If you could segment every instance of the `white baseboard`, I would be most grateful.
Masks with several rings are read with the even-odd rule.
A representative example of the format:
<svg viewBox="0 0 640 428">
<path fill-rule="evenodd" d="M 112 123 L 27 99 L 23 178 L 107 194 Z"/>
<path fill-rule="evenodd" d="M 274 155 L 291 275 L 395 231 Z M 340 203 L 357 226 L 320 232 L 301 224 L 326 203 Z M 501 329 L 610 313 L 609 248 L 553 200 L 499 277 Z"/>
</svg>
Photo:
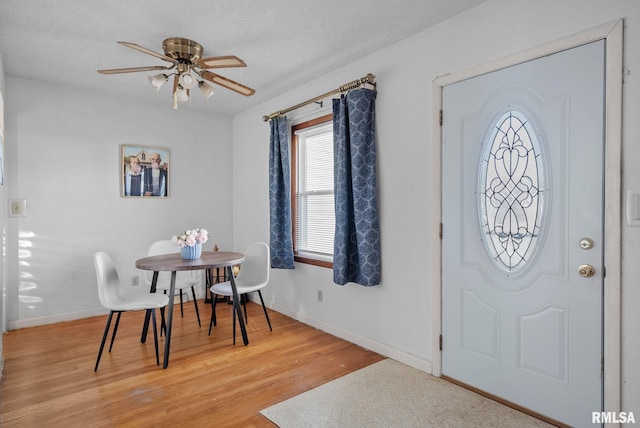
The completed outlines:
<svg viewBox="0 0 640 428">
<path fill-rule="evenodd" d="M 304 314 L 276 305 L 266 305 L 271 309 L 311 326 L 370 350 L 397 361 L 432 375 L 432 365 L 431 361 L 425 360 L 416 356 L 399 350 L 379 342 L 358 335 Z"/>
<path fill-rule="evenodd" d="M 31 318 L 12 321 L 7 321 L 7 330 L 13 330 L 57 323 L 76 320 L 95 316 L 106 315 L 110 312 L 102 307 L 69 313 L 57 314 Z M 174 300 L 174 306 L 180 304 L 179 297 L 175 297 Z M 190 300 L 184 300 L 185 303 Z"/>
<path fill-rule="evenodd" d="M 7 322 L 7 330 L 13 330 L 50 324 L 62 322 L 108 314 L 109 311 L 102 307 L 98 308 L 90 309 L 74 312 L 50 315 L 17 320 Z"/>
</svg>

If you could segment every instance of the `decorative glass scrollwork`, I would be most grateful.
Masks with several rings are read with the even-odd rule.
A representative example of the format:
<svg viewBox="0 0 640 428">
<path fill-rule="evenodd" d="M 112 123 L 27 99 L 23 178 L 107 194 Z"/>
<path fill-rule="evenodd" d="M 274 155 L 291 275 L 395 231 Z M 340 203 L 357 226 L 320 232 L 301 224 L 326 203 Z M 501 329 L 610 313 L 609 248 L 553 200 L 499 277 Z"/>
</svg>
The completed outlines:
<svg viewBox="0 0 640 428">
<path fill-rule="evenodd" d="M 543 168 L 539 144 L 530 123 L 522 112 L 511 110 L 501 116 L 496 122 L 486 139 L 480 162 L 479 192 L 480 224 L 483 234 L 484 245 L 495 265 L 504 272 L 513 273 L 525 267 L 534 255 L 541 225 L 543 204 Z"/>
</svg>

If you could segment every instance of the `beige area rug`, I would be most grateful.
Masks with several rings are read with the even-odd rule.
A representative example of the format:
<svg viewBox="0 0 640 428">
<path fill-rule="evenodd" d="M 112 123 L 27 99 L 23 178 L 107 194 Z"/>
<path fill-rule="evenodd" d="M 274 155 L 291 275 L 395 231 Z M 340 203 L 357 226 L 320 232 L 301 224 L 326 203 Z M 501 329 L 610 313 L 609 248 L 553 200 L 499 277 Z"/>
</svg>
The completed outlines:
<svg viewBox="0 0 640 428">
<path fill-rule="evenodd" d="M 393 360 L 386 359 L 263 410 L 259 412 L 281 428 L 326 427 L 355 428 L 394 427 L 519 427 L 550 427 L 550 425 L 463 388 Z"/>
</svg>

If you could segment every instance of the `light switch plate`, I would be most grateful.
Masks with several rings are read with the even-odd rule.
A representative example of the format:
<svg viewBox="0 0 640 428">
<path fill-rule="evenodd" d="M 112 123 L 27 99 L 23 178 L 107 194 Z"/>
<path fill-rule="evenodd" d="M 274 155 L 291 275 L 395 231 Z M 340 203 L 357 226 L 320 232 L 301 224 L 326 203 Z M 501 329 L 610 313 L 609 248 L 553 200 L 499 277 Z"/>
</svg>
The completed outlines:
<svg viewBox="0 0 640 428">
<path fill-rule="evenodd" d="M 632 227 L 640 227 L 640 189 L 628 189 L 626 193 L 626 216 L 627 224 Z"/>
<path fill-rule="evenodd" d="M 12 217 L 25 217 L 26 215 L 26 200 L 22 199 L 18 200 L 10 200 L 9 211 L 9 216 Z"/>
</svg>

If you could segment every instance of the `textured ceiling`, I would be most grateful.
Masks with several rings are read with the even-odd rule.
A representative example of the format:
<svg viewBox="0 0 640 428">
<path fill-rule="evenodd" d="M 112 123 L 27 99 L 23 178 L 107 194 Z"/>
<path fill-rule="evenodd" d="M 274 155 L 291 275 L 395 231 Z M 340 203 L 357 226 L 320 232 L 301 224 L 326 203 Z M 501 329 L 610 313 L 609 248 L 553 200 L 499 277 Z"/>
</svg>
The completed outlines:
<svg viewBox="0 0 640 428">
<path fill-rule="evenodd" d="M 150 0 L 0 0 L 0 52 L 7 75 L 97 90 L 171 107 L 170 85 L 164 85 L 157 94 L 145 78 L 154 72 L 108 75 L 97 74 L 97 69 L 160 65 L 168 65 L 164 61 L 116 43 L 120 41 L 132 42 L 162 54 L 162 41 L 169 37 L 183 37 L 198 41 L 204 48 L 204 56 L 236 55 L 248 63 L 246 68 L 218 69 L 217 73 L 256 89 L 256 95 L 246 97 L 219 86 L 214 95 L 205 101 L 199 92 L 193 94 L 190 108 L 234 115 L 276 96 L 280 93 L 428 28 L 487 0 L 186 0 L 182 1 Z"/>
</svg>

